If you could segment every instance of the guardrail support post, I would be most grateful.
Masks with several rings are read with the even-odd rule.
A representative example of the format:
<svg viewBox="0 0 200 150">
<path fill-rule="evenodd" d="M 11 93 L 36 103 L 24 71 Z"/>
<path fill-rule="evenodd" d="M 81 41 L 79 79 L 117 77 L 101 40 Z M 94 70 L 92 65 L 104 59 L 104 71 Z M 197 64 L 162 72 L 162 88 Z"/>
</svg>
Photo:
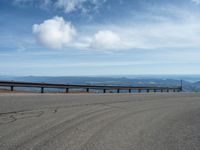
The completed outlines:
<svg viewBox="0 0 200 150">
<path fill-rule="evenodd" d="M 14 86 L 11 86 L 11 91 L 14 91 Z"/>
<path fill-rule="evenodd" d="M 176 89 L 173 89 L 173 92 L 176 92 Z"/>
<path fill-rule="evenodd" d="M 44 93 L 44 87 L 41 87 L 41 93 Z"/>
<path fill-rule="evenodd" d="M 154 92 L 156 92 L 156 89 L 154 89 Z"/>
<path fill-rule="evenodd" d="M 69 92 L 69 88 L 66 88 L 65 91 L 65 93 L 68 93 Z"/>
<path fill-rule="evenodd" d="M 89 88 L 86 88 L 86 92 L 89 93 Z"/>
<path fill-rule="evenodd" d="M 182 93 L 183 89 L 183 80 L 181 80 L 181 85 L 180 90 Z"/>
<path fill-rule="evenodd" d="M 120 93 L 120 89 L 117 89 L 117 93 Z"/>
<path fill-rule="evenodd" d="M 169 92 L 169 89 L 167 89 L 167 92 Z"/>
<path fill-rule="evenodd" d="M 129 93 L 131 93 L 131 89 L 129 89 Z"/>
<path fill-rule="evenodd" d="M 161 92 L 163 92 L 163 89 L 161 89 Z"/>
<path fill-rule="evenodd" d="M 106 93 L 106 89 L 103 89 L 103 93 Z"/>
<path fill-rule="evenodd" d="M 149 89 L 147 89 L 147 93 L 149 93 Z"/>
<path fill-rule="evenodd" d="M 141 89 L 138 89 L 138 93 L 141 93 Z"/>
</svg>

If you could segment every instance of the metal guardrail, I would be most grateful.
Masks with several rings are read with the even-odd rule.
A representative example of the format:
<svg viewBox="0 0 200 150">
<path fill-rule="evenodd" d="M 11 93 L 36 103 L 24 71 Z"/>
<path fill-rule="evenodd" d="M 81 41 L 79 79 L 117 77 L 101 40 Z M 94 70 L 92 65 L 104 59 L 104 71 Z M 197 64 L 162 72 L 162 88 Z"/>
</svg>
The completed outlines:
<svg viewBox="0 0 200 150">
<path fill-rule="evenodd" d="M 117 93 L 120 93 L 120 90 L 128 90 L 129 94 L 130 92 L 131 94 L 132 90 L 137 90 L 139 93 L 143 91 L 149 92 L 151 91 L 156 92 L 160 91 L 158 92 L 181 92 L 182 90 L 182 85 L 180 86 L 170 87 L 152 86 L 118 86 L 100 85 L 82 85 L 64 84 L 59 84 L 43 83 L 25 82 L 6 81 L 0 81 L 0 86 L 3 87 L 10 87 L 10 91 L 14 91 L 14 87 L 28 87 L 37 88 L 41 88 L 41 93 L 44 93 L 44 88 L 51 88 L 66 89 L 65 92 L 68 93 L 69 91 L 69 89 L 86 89 L 86 93 L 90 91 L 90 89 L 97 90 L 103 90 L 103 93 L 106 93 L 106 90 L 117 90 Z"/>
</svg>

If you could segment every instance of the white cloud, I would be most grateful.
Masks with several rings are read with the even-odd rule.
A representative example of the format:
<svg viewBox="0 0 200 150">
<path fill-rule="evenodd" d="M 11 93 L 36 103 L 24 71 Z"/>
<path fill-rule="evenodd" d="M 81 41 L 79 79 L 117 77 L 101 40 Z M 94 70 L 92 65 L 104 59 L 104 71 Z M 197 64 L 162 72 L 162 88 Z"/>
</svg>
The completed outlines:
<svg viewBox="0 0 200 150">
<path fill-rule="evenodd" d="M 83 13 L 87 13 L 88 12 L 92 10 L 90 9 L 95 9 L 99 7 L 99 5 L 105 2 L 107 0 L 57 0 L 54 5 L 55 5 L 56 8 L 63 9 L 65 13 L 68 13 L 73 12 L 79 10 Z M 91 5 L 87 5 L 91 3 L 92 7 L 89 6 Z M 87 4 L 86 6 L 85 4 L 87 3 Z"/>
<path fill-rule="evenodd" d="M 47 9 L 46 5 L 47 6 L 52 6 L 49 8 L 54 8 L 63 10 L 65 13 L 69 13 L 80 10 L 83 14 L 84 13 L 88 14 L 87 13 L 93 10 L 97 10 L 101 4 L 102 4 L 108 0 L 14 0 L 14 4 L 21 5 L 33 5 L 34 3 L 34 6 Z"/>
<path fill-rule="evenodd" d="M 120 48 L 122 43 L 121 39 L 118 34 L 113 32 L 114 31 L 106 30 L 101 30 L 97 32 L 93 37 L 90 45 L 92 47 L 90 48 L 100 49 L 104 49 L 108 50 L 109 48 L 109 50 L 116 49 Z"/>
<path fill-rule="evenodd" d="M 143 14 L 139 17 L 147 18 L 152 21 L 142 24 L 135 22 L 133 20 L 129 19 L 120 25 L 108 25 L 100 26 L 97 28 L 114 29 L 120 36 L 121 40 L 119 49 L 156 49 L 167 48 L 165 49 L 172 48 L 200 48 L 200 26 L 199 15 L 189 11 L 180 9 L 176 7 L 172 7 L 168 6 L 170 7 L 159 8 L 151 10 L 153 15 L 154 13 L 153 18 L 147 14 Z M 170 16 L 161 15 L 164 18 L 158 19 L 160 16 L 161 12 L 165 14 L 170 14 Z M 156 21 L 153 22 L 152 20 L 155 20 L 156 17 Z"/>
<path fill-rule="evenodd" d="M 170 22 L 166 22 L 154 24 L 147 26 L 135 26 L 134 28 L 130 27 L 126 27 L 126 30 L 122 30 L 121 32 L 125 33 L 126 38 L 125 40 L 129 43 L 130 43 L 132 48 L 156 49 L 163 48 L 191 48 L 195 48 L 200 47 L 200 42 L 199 44 L 200 38 L 200 34 L 199 36 L 200 30 L 200 22 L 198 21 L 187 21 L 183 22 L 177 23 Z"/>
<path fill-rule="evenodd" d="M 83 9 L 82 6 L 83 8 L 82 4 L 87 0 L 58 0 L 55 4 L 56 7 L 58 8 L 65 9 L 63 10 L 67 13 L 72 12 L 78 9 Z"/>
<path fill-rule="evenodd" d="M 83 31 L 77 35 L 76 29 L 69 22 L 65 22 L 62 18 L 58 17 L 54 17 L 53 19 L 45 20 L 42 24 L 38 25 L 33 25 L 33 32 L 36 36 L 37 41 L 44 46 L 48 48 L 61 48 L 66 47 L 79 50 L 91 50 L 89 51 L 101 50 L 102 52 L 119 51 L 134 49 L 149 49 L 172 48 L 196 48 L 200 47 L 200 21 L 192 21 L 177 23 L 164 22 L 160 23 L 152 24 L 147 26 L 143 25 L 127 26 L 107 26 L 105 25 L 94 29 L 92 25 L 90 30 L 85 30 L 83 33 L 84 27 L 81 30 Z M 104 28 L 108 30 L 98 30 L 98 28 Z"/>
<path fill-rule="evenodd" d="M 200 4 L 200 0 L 193 0 L 191 1 L 198 5 Z"/>
<path fill-rule="evenodd" d="M 34 24 L 33 27 L 33 32 L 35 35 L 37 40 L 40 44 L 49 48 L 56 49 L 61 49 L 65 47 L 66 46 L 70 45 L 73 40 L 75 35 L 76 35 L 76 29 L 72 26 L 70 22 L 66 22 L 62 17 L 54 17 L 54 18 L 47 20 L 40 24 Z"/>
<path fill-rule="evenodd" d="M 146 24 L 135 23 L 134 20 L 130 20 L 126 21 L 122 24 L 114 25 L 110 24 L 94 25 L 95 24 L 89 25 L 78 26 L 79 34 L 77 35 L 76 31 L 70 23 L 66 22 L 62 19 L 54 19 L 47 20 L 43 23 L 39 25 L 34 25 L 34 30 L 33 30 L 36 35 L 38 41 L 43 45 L 50 48 L 58 48 L 67 47 L 72 49 L 81 50 L 85 50 L 92 51 L 99 50 L 103 52 L 108 52 L 139 49 L 160 49 L 164 48 L 168 49 L 173 48 L 200 48 L 200 23 L 198 14 L 191 13 L 185 10 L 176 9 L 172 7 L 168 8 L 168 7 L 163 9 L 164 12 L 168 14 L 173 14 L 173 17 L 164 16 L 164 20 L 163 18 L 152 23 L 146 22 Z M 155 18 L 158 18 L 156 14 L 152 18 L 147 13 L 148 20 L 155 20 Z M 67 25 L 65 32 L 59 27 Z M 53 22 L 63 22 L 61 23 L 55 23 L 56 27 Z M 56 36 L 52 36 L 56 32 Z M 64 35 L 68 37 L 64 39 Z M 56 20 L 63 20 L 61 21 L 54 21 Z"/>
</svg>

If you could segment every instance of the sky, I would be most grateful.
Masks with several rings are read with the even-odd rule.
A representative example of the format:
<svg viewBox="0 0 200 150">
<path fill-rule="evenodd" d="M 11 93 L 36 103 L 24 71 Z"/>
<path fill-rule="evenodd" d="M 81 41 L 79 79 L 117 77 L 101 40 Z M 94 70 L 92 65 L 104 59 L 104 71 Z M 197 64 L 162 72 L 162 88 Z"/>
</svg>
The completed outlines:
<svg viewBox="0 0 200 150">
<path fill-rule="evenodd" d="M 0 75 L 25 76 L 33 75 L 34 76 L 86 76 L 90 75 L 94 76 L 115 75 L 176 74 L 200 74 L 200 0 L 0 0 Z"/>
</svg>

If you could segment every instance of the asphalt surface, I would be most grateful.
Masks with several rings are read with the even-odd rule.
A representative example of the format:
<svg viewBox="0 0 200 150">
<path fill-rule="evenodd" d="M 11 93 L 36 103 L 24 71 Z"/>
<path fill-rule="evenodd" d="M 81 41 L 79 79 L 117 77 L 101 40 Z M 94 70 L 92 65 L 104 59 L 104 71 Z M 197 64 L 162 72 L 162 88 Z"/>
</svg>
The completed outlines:
<svg viewBox="0 0 200 150">
<path fill-rule="evenodd" d="M 0 150 L 200 150 L 200 94 L 194 93 L 157 93 L 155 94 L 65 94 L 4 94 L 0 94 Z"/>
</svg>

